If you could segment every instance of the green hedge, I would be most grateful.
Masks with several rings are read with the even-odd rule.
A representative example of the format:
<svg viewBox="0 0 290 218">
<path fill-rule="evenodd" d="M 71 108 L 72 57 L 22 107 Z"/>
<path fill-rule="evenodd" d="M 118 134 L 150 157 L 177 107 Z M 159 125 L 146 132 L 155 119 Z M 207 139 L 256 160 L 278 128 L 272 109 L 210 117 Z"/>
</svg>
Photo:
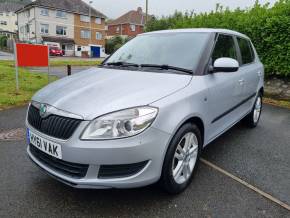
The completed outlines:
<svg viewBox="0 0 290 218">
<path fill-rule="evenodd" d="M 286 77 L 290 77 L 290 0 L 279 0 L 274 6 L 270 7 L 269 4 L 260 5 L 257 0 L 253 7 L 245 10 L 238 9 L 231 11 L 218 4 L 217 3 L 216 10 L 209 13 L 196 14 L 194 13 L 183 13 L 177 12 L 173 15 L 152 20 L 147 24 L 146 31 L 150 31 L 166 29 L 189 28 L 223 28 L 235 30 L 243 33 L 249 36 L 252 40 L 263 63 L 264 63 L 267 76 L 278 75 Z"/>
<path fill-rule="evenodd" d="M 111 38 L 106 40 L 106 42 L 105 49 L 107 54 L 111 54 L 118 49 L 128 41 L 129 40 L 126 36 L 125 38 L 120 36 L 115 36 Z"/>
</svg>

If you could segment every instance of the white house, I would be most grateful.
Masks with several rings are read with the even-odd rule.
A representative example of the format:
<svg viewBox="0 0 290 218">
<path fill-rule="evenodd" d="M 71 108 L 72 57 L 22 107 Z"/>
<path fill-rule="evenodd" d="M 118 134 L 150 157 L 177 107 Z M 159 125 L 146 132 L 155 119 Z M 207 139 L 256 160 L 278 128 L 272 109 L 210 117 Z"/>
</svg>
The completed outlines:
<svg viewBox="0 0 290 218">
<path fill-rule="evenodd" d="M 0 3 L 0 29 L 1 33 L 12 35 L 16 34 L 18 29 L 17 26 L 17 16 L 14 12 L 23 6 L 20 4 L 15 3 L 11 2 L 3 2 L 5 3 Z"/>
<path fill-rule="evenodd" d="M 28 41 L 36 43 L 42 43 L 54 46 L 61 48 L 65 51 L 66 55 L 74 55 L 74 15 L 71 13 L 67 13 L 61 10 L 57 10 L 45 8 L 36 7 L 32 7 L 18 14 L 19 38 L 22 41 Z"/>
<path fill-rule="evenodd" d="M 26 5 L 22 8 L 16 11 L 17 15 L 19 34 L 19 39 L 22 41 L 27 41 L 33 43 L 42 43 L 59 47 L 65 52 L 65 55 L 91 56 L 98 57 L 102 57 L 105 43 L 105 15 L 90 6 L 81 0 L 72 0 L 68 1 L 60 0 L 36 0 Z"/>
</svg>

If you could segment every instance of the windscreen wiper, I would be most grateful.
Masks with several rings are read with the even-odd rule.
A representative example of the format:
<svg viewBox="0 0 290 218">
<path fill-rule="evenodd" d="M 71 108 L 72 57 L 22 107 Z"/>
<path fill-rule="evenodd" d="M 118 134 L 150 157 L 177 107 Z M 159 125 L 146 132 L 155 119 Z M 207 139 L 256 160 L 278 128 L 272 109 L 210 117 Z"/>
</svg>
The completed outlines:
<svg viewBox="0 0 290 218">
<path fill-rule="evenodd" d="M 118 62 L 112 62 L 106 63 L 103 65 L 114 66 L 129 67 L 139 67 L 139 65 L 137 64 L 125 62 L 120 61 Z"/>
<path fill-rule="evenodd" d="M 164 65 L 150 64 L 141 64 L 140 67 L 143 68 L 158 68 L 164 70 L 173 70 L 183 72 L 189 74 L 191 74 L 192 76 L 193 72 L 193 71 L 188 69 L 172 66 L 168 65 Z"/>
</svg>

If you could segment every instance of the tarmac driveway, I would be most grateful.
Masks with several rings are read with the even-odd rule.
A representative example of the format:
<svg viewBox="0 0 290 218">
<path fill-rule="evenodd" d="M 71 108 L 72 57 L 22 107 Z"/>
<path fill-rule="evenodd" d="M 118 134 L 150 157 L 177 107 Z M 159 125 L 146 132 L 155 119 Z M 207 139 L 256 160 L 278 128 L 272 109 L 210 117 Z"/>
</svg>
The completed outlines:
<svg viewBox="0 0 290 218">
<path fill-rule="evenodd" d="M 29 161 L 25 152 L 25 139 L 13 139 L 13 134 L 10 134 L 11 141 L 0 139 L 0 217 L 77 217 L 81 216 L 90 217 L 290 217 L 290 211 L 237 182 L 228 176 L 205 164 L 201 163 L 193 182 L 183 194 L 176 196 L 170 196 L 162 192 L 155 186 L 130 190 L 77 190 L 66 186 L 54 180 L 45 174 Z M 260 124 L 256 129 L 248 129 L 241 124 L 236 126 L 212 143 L 204 151 L 202 158 L 236 176 L 285 203 L 290 206 L 290 111 L 286 109 L 265 105 Z M 24 128 L 25 107 L 0 112 L 0 134 L 10 129 Z"/>
</svg>

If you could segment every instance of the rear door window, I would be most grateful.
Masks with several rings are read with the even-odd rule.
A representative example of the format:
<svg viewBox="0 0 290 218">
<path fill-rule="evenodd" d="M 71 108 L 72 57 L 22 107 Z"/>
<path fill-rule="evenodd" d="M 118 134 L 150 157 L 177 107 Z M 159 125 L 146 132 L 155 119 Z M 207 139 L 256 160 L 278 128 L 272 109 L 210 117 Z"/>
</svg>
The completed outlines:
<svg viewBox="0 0 290 218">
<path fill-rule="evenodd" d="M 212 58 L 213 64 L 216 59 L 224 57 L 228 58 L 232 58 L 236 60 L 237 60 L 237 53 L 235 44 L 234 39 L 232 36 L 228 35 L 222 35 L 221 33 L 218 37 L 214 50 L 212 56 Z"/>
<path fill-rule="evenodd" d="M 245 39 L 241 38 L 237 38 L 241 54 L 242 61 L 242 65 L 249 64 L 253 62 L 254 62 L 254 53 L 251 45 L 249 41 Z"/>
</svg>

